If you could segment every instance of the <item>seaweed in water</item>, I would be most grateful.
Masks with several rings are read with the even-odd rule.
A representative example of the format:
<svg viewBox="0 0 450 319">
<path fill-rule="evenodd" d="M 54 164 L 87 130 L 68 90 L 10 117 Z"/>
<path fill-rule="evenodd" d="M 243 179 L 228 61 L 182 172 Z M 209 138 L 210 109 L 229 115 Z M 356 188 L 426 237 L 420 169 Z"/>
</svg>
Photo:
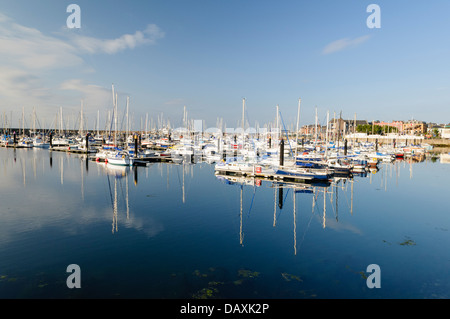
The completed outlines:
<svg viewBox="0 0 450 319">
<path fill-rule="evenodd" d="M 239 277 L 248 278 L 256 278 L 258 277 L 260 273 L 255 271 L 253 271 L 246 269 L 239 269 L 238 271 L 238 275 Z"/>
<path fill-rule="evenodd" d="M 401 242 L 400 245 L 405 246 L 413 246 L 417 244 L 411 239 L 407 237 L 406 236 L 405 241 Z"/>
<path fill-rule="evenodd" d="M 295 281 L 302 282 L 303 280 L 298 276 L 291 274 L 283 272 L 282 274 L 281 272 L 281 275 L 285 281 L 289 282 L 291 281 Z"/>
</svg>

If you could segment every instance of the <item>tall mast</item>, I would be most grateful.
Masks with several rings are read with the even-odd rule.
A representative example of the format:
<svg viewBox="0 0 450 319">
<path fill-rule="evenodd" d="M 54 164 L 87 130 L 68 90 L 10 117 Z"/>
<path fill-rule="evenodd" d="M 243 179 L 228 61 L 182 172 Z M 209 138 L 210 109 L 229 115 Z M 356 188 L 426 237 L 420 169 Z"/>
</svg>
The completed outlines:
<svg viewBox="0 0 450 319">
<path fill-rule="evenodd" d="M 276 133 L 277 147 L 279 143 L 279 105 L 277 105 L 276 108 Z"/>
<path fill-rule="evenodd" d="M 356 113 L 355 113 L 354 117 L 354 121 L 353 136 L 353 151 L 356 143 Z"/>
<path fill-rule="evenodd" d="M 298 152 L 298 140 L 299 124 L 300 112 L 301 98 L 299 98 L 298 103 L 298 111 L 297 116 L 296 133 L 296 151 L 295 156 L 297 156 Z"/>
<path fill-rule="evenodd" d="M 117 145 L 117 119 L 118 121 L 117 112 L 117 94 L 116 92 L 115 103 L 114 120 L 114 127 L 115 125 L 114 133 L 114 143 L 116 147 Z"/>
<path fill-rule="evenodd" d="M 145 135 L 147 138 L 148 134 L 148 111 L 146 114 L 145 129 Z"/>
<path fill-rule="evenodd" d="M 33 132 L 36 137 L 36 111 L 34 106 L 33 108 Z"/>
<path fill-rule="evenodd" d="M 97 136 L 99 136 L 99 111 L 98 109 L 97 116 Z"/>
<path fill-rule="evenodd" d="M 81 106 L 80 121 L 80 136 L 83 137 L 83 128 L 84 130 L 83 126 L 84 122 L 83 124 L 83 100 L 81 100 Z"/>
<path fill-rule="evenodd" d="M 187 132 L 187 117 L 186 106 L 184 106 L 183 119 L 184 125 Z"/>
<path fill-rule="evenodd" d="M 325 160 L 327 160 L 328 152 L 328 129 L 329 115 L 329 111 L 327 111 L 326 131 L 326 135 L 325 152 Z"/>
<path fill-rule="evenodd" d="M 315 108 L 315 144 L 317 144 L 317 135 L 318 131 L 317 133 L 318 120 L 317 109 L 317 105 Z"/>
<path fill-rule="evenodd" d="M 242 149 L 244 149 L 245 135 L 245 121 L 244 123 L 245 119 L 244 115 L 245 113 L 245 98 L 243 98 L 243 104 L 242 108 L 243 106 L 242 113 Z"/>
<path fill-rule="evenodd" d="M 116 97 L 114 88 L 114 84 L 112 84 L 112 96 L 113 110 L 113 114 L 115 117 L 115 113 Z M 114 132 L 114 144 L 116 144 L 116 137 Z M 110 129 L 112 125 L 112 122 L 111 121 Z M 111 131 L 111 129 L 109 130 Z M 111 120 L 112 121 L 112 118 Z"/>
<path fill-rule="evenodd" d="M 24 136 L 25 135 L 24 128 L 24 108 L 23 106 L 22 117 L 22 135 Z"/>
<path fill-rule="evenodd" d="M 126 124 L 126 138 L 128 138 L 129 132 L 129 96 L 127 96 L 126 113 L 127 111 L 126 116 L 127 121 Z"/>
<path fill-rule="evenodd" d="M 63 117 L 62 112 L 62 107 L 60 107 L 60 135 L 62 135 Z"/>
</svg>

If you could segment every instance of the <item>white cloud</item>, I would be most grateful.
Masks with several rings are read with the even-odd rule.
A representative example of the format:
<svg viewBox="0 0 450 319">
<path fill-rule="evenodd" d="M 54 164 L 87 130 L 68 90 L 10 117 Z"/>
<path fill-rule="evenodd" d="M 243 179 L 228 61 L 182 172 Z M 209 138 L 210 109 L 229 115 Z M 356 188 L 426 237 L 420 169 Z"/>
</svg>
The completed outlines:
<svg viewBox="0 0 450 319">
<path fill-rule="evenodd" d="M 15 23 L 5 16 L 0 14 L 0 56 L 3 61 L 7 61 L 9 65 L 14 65 L 26 68 L 32 70 L 40 69 L 59 68 L 83 64 L 82 58 L 74 53 L 75 49 L 71 44 L 57 38 L 42 34 L 39 30 L 23 26 Z"/>
<path fill-rule="evenodd" d="M 370 37 L 370 35 L 367 35 L 359 37 L 353 39 L 347 38 L 340 39 L 332 42 L 330 43 L 326 46 L 325 47 L 322 52 L 324 54 L 329 54 L 344 50 L 344 49 L 357 46 L 367 41 Z"/>
<path fill-rule="evenodd" d="M 155 44 L 157 40 L 163 38 L 164 34 L 157 25 L 150 24 L 142 31 L 137 31 L 133 34 L 125 34 L 113 39 L 103 39 L 79 35 L 73 32 L 65 33 L 45 34 L 38 29 L 18 24 L 12 18 L 0 13 L 0 107 L 9 108 L 24 107 L 27 113 L 33 107 L 38 105 L 49 110 L 57 106 L 68 106 L 79 105 L 80 99 L 84 99 L 86 104 L 96 108 L 107 105 L 111 97 L 110 89 L 91 84 L 86 84 L 82 79 L 73 79 L 77 77 L 83 77 L 96 71 L 83 60 L 86 55 L 97 54 L 114 54 L 126 50 L 132 50 L 141 46 Z M 52 117 L 55 112 L 50 112 Z"/>
<path fill-rule="evenodd" d="M 4 60 L 8 61 L 30 69 L 39 69 L 60 68 L 78 66 L 84 63 L 82 55 L 86 53 L 100 53 L 113 54 L 128 49 L 133 49 L 141 45 L 148 44 L 155 44 L 157 40 L 164 37 L 164 32 L 161 31 L 159 27 L 153 24 L 149 24 L 144 31 L 137 31 L 133 34 L 126 34 L 114 39 L 102 39 L 91 37 L 69 34 L 68 39 L 62 39 L 52 36 L 45 35 L 37 29 L 31 28 L 14 23 L 11 19 L 0 13 L 0 56 Z"/>
<path fill-rule="evenodd" d="M 159 27 L 153 24 L 149 24 L 144 31 L 137 31 L 133 34 L 125 34 L 118 38 L 110 40 L 107 40 L 84 36 L 77 35 L 73 36 L 72 41 L 78 47 L 76 48 L 89 53 L 100 53 L 113 54 L 128 49 L 133 49 L 139 45 L 150 44 L 155 44 L 157 40 L 164 37 L 164 32 L 161 31 Z"/>
</svg>

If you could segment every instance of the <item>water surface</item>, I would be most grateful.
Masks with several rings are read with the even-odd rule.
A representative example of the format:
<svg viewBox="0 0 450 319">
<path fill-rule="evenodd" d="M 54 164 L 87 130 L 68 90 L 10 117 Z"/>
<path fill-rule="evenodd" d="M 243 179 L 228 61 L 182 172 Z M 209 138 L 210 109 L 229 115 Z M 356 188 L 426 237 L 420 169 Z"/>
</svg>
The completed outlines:
<svg viewBox="0 0 450 319">
<path fill-rule="evenodd" d="M 381 163 L 379 171 L 348 179 L 335 180 L 329 187 L 294 188 L 290 185 L 279 185 L 271 181 L 227 180 L 214 175 L 214 165 L 206 163 L 188 164 L 155 163 L 146 167 L 118 168 L 86 160 L 83 156 L 37 149 L 27 150 L 1 148 L 0 155 L 0 298 L 308 298 L 449 298 L 450 284 L 450 218 L 448 184 L 450 177 L 450 166 L 437 159 L 414 162 Z M 81 268 L 81 289 L 68 289 L 66 267 L 75 263 Z M 381 268 L 381 288 L 368 289 L 366 267 L 375 263 Z"/>
</svg>

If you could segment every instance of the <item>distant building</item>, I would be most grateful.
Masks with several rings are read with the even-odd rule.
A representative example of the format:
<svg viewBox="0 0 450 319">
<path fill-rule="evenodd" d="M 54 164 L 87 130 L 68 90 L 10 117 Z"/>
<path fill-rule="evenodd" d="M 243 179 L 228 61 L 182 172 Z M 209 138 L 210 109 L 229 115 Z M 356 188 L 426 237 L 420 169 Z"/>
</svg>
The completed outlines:
<svg viewBox="0 0 450 319">
<path fill-rule="evenodd" d="M 422 121 L 414 120 L 409 120 L 404 123 L 402 132 L 412 135 L 422 135 L 427 133 L 427 126 L 426 122 Z"/>
<path fill-rule="evenodd" d="M 440 132 L 441 136 L 441 138 L 443 138 L 450 139 L 450 124 L 448 125 L 447 125 L 443 128 L 442 128 Z"/>
<path fill-rule="evenodd" d="M 331 119 L 329 122 L 329 130 L 330 134 L 338 136 L 339 135 L 344 135 L 355 132 L 358 125 L 366 125 L 369 123 L 365 120 L 351 120 L 335 119 Z"/>
</svg>

